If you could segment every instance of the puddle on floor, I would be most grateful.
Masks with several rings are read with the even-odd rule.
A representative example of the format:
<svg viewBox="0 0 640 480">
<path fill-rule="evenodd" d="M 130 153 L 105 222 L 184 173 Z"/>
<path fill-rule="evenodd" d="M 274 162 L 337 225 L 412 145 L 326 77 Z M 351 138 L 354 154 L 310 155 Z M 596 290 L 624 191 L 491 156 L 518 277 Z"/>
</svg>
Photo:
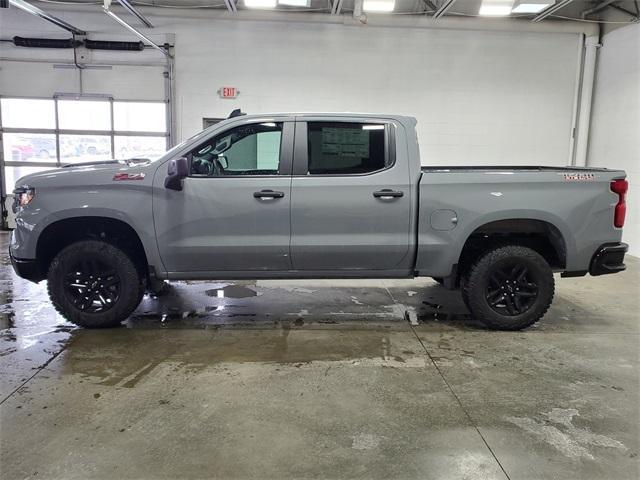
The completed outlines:
<svg viewBox="0 0 640 480">
<path fill-rule="evenodd" d="M 254 297 L 258 295 L 256 291 L 252 289 L 242 285 L 229 285 L 222 288 L 206 290 L 205 292 L 208 296 L 220 298 L 243 298 Z"/>
<path fill-rule="evenodd" d="M 166 331 L 161 329 L 128 331 L 123 329 L 94 331 L 82 330 L 75 332 L 73 347 L 59 357 L 63 372 L 83 375 L 92 383 L 129 388 L 133 387 L 158 366 L 163 365 L 167 368 L 184 369 L 186 374 L 195 373 L 212 366 L 219 366 L 229 363 L 270 363 L 299 366 L 313 361 L 335 361 L 373 359 L 402 361 L 396 356 L 391 356 L 391 339 L 389 333 L 381 330 L 372 330 L 357 332 L 292 330 L 288 324 L 272 330 L 213 330 L 208 334 L 193 330 Z"/>
</svg>

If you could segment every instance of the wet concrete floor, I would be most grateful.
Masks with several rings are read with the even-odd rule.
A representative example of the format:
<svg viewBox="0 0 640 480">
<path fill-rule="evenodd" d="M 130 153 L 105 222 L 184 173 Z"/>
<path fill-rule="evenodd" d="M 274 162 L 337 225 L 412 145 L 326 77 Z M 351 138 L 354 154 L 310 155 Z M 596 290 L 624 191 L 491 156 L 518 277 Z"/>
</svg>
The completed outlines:
<svg viewBox="0 0 640 480">
<path fill-rule="evenodd" d="M 627 273 L 600 278 L 558 279 L 555 303 L 542 322 L 524 332 L 491 332 L 471 320 L 457 292 L 449 292 L 428 279 L 393 281 L 338 281 L 176 282 L 162 298 L 147 297 L 121 329 L 79 330 L 56 314 L 46 298 L 46 284 L 33 285 L 16 277 L 8 265 L 7 234 L 0 234 L 0 478 L 98 479 L 217 478 L 250 479 L 318 478 L 521 479 L 639 479 L 640 260 L 629 258 Z M 404 311 L 415 311 L 419 325 L 410 325 Z"/>
</svg>

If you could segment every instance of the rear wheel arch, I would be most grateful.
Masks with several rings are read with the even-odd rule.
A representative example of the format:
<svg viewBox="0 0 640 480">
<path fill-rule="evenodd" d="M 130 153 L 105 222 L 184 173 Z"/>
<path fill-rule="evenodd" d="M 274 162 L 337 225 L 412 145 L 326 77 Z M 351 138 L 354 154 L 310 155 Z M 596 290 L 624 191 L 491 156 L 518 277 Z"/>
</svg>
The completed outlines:
<svg viewBox="0 0 640 480">
<path fill-rule="evenodd" d="M 548 221 L 529 218 L 512 218 L 488 222 L 476 228 L 467 238 L 462 248 L 458 259 L 456 284 L 467 274 L 470 267 L 480 256 L 497 246 L 504 245 L 520 245 L 530 248 L 540 254 L 552 269 L 559 270 L 566 268 L 567 262 L 567 241 L 558 227 Z"/>
</svg>

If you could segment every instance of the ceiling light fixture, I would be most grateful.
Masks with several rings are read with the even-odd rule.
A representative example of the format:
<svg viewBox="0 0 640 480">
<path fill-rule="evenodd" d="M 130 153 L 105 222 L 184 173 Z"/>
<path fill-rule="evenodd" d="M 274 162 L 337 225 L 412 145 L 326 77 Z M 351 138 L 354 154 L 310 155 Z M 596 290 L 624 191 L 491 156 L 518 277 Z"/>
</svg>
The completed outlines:
<svg viewBox="0 0 640 480">
<path fill-rule="evenodd" d="M 276 0 L 244 0 L 244 6 L 247 8 L 259 8 L 263 9 L 274 8 L 276 7 Z"/>
<path fill-rule="evenodd" d="M 479 16 L 507 16 L 511 14 L 511 10 L 513 5 L 513 0 L 483 0 L 479 12 Z"/>
<path fill-rule="evenodd" d="M 395 7 L 395 0 L 364 0 L 362 8 L 366 12 L 383 12 L 387 13 L 393 11 Z"/>
<path fill-rule="evenodd" d="M 309 8 L 310 6 L 310 0 L 278 0 L 278 4 L 281 5 L 299 7 Z"/>
<path fill-rule="evenodd" d="M 511 11 L 513 13 L 538 13 L 550 6 L 555 2 L 552 0 L 516 0 Z"/>
</svg>

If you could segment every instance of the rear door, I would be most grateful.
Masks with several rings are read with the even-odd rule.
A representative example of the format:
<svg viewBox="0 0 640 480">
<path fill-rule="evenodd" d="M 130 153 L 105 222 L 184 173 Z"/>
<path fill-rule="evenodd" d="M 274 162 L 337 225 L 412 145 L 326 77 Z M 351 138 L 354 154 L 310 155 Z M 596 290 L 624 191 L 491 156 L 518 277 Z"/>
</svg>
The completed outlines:
<svg viewBox="0 0 640 480">
<path fill-rule="evenodd" d="M 291 198 L 291 250 L 293 269 L 307 271 L 356 270 L 402 271 L 405 275 L 411 267 L 411 259 L 409 254 L 411 202 L 410 176 L 405 149 L 396 150 L 396 134 L 401 125 L 383 119 L 332 117 L 299 117 L 296 122 L 294 161 Z"/>
<path fill-rule="evenodd" d="M 183 191 L 164 189 L 164 171 L 159 171 L 154 180 L 154 218 L 159 250 L 166 269 L 171 272 L 283 271 L 291 268 L 289 252 L 290 230 L 290 189 L 294 123 L 285 119 L 267 119 L 263 121 L 243 122 L 202 142 L 187 155 L 190 162 L 190 176 L 183 180 Z"/>
</svg>

